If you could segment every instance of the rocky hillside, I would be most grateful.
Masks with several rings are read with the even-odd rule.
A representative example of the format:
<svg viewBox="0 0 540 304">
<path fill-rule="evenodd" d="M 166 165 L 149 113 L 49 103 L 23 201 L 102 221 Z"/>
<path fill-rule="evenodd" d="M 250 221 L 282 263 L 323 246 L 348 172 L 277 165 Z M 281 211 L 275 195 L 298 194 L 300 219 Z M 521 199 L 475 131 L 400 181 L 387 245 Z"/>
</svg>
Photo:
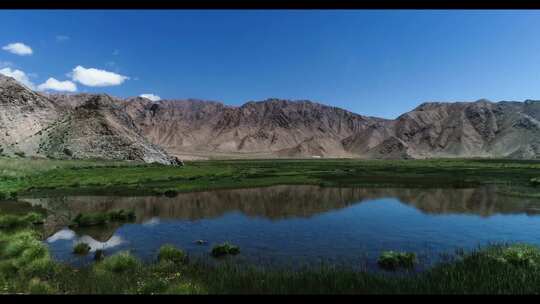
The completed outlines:
<svg viewBox="0 0 540 304">
<path fill-rule="evenodd" d="M 126 110 L 150 141 L 165 148 L 168 152 L 181 157 L 197 156 L 226 157 L 349 157 L 393 159 L 400 158 L 457 157 L 490 157 L 537 158 L 540 154 L 540 101 L 510 102 L 505 101 L 496 103 L 485 100 L 473 102 L 439 103 L 425 103 L 393 120 L 362 116 L 341 109 L 307 101 L 292 101 L 272 99 L 259 102 L 249 102 L 239 107 L 226 106 L 220 103 L 195 100 L 167 100 L 155 102 L 142 98 L 136 98 L 125 101 Z"/>
<path fill-rule="evenodd" d="M 365 153 L 370 157 L 386 157 L 393 156 L 417 158 L 438 157 L 499 157 L 522 158 L 536 158 L 540 156 L 540 101 L 510 102 L 506 101 L 495 103 L 484 100 L 473 102 L 437 103 L 424 103 L 413 110 L 400 116 L 386 127 L 387 136 L 380 136 L 378 140 L 379 144 Z M 359 148 L 352 143 L 348 149 Z"/>
<path fill-rule="evenodd" d="M 171 153 L 182 156 L 191 155 L 219 156 L 236 155 L 270 157 L 354 157 L 353 153 L 347 152 L 340 141 L 365 130 L 370 126 L 386 120 L 355 114 L 341 109 L 307 101 L 292 101 L 273 99 L 257 102 L 249 102 L 239 107 L 226 106 L 220 103 L 195 100 L 167 100 L 154 102 L 141 98 L 127 100 L 125 104 L 126 110 L 150 141 L 163 147 Z"/>
<path fill-rule="evenodd" d="M 148 142 L 130 117 L 117 102 L 107 95 L 45 95 L 34 92 L 8 77 L 0 76 L 0 128 L 1 132 L 0 141 L 0 148 L 3 155 L 12 155 L 57 158 L 62 159 L 85 159 L 90 158 L 120 160 L 130 160 L 161 163 L 166 164 L 178 164 L 177 160 L 166 153 L 163 149 Z"/>
<path fill-rule="evenodd" d="M 136 160 L 169 164 L 179 163 L 178 159 L 223 158 L 302 158 L 341 157 L 395 159 L 400 158 L 461 157 L 499 157 L 535 159 L 540 157 L 540 101 L 515 102 L 511 101 L 493 102 L 487 101 L 444 103 L 425 103 L 393 120 L 363 116 L 338 108 L 303 100 L 299 101 L 272 99 L 256 102 L 248 102 L 241 106 L 228 106 L 219 102 L 195 100 L 163 100 L 154 102 L 144 98 L 119 99 L 103 94 L 44 94 L 33 92 L 11 78 L 0 76 L 0 147 L 2 153 L 60 158 L 99 158 Z"/>
</svg>

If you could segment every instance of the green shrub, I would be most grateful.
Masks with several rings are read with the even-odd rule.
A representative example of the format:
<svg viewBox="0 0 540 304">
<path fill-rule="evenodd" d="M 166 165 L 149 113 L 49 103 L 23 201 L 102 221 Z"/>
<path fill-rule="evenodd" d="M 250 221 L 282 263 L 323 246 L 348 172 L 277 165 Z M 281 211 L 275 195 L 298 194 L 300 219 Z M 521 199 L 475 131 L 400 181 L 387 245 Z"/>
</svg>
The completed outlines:
<svg viewBox="0 0 540 304">
<path fill-rule="evenodd" d="M 534 186 L 540 186 L 540 177 L 535 177 L 537 178 L 531 178 L 530 180 L 530 184 Z"/>
<path fill-rule="evenodd" d="M 169 261 L 178 264 L 186 263 L 187 261 L 187 256 L 185 252 L 183 250 L 179 249 L 172 245 L 168 244 L 167 244 L 160 247 L 158 255 L 158 259 L 160 262 L 165 261 Z"/>
<path fill-rule="evenodd" d="M 520 244 L 502 248 L 495 249 L 489 256 L 496 261 L 505 264 L 509 264 L 514 266 L 535 267 L 540 266 L 540 249 L 536 246 Z"/>
<path fill-rule="evenodd" d="M 37 233 L 34 231 L 22 231 L 7 235 L 3 235 L 0 239 L 0 242 L 4 242 L 6 244 L 0 248 L 0 258 L 8 259 L 11 258 L 21 258 L 25 250 L 32 250 L 39 251 L 44 245 L 39 241 Z"/>
<path fill-rule="evenodd" d="M 10 276 L 18 273 L 18 269 L 17 268 L 11 260 L 0 260 L 0 278 L 3 276 Z"/>
<path fill-rule="evenodd" d="M 14 215 L 6 214 L 8 215 L 0 215 L 0 228 L 4 228 L 8 229 L 12 228 L 19 227 L 26 224 L 23 220 L 22 217 Z"/>
<path fill-rule="evenodd" d="M 224 244 L 214 246 L 211 252 L 212 256 L 217 257 L 219 257 L 227 255 L 235 255 L 241 252 L 238 246 L 235 246 L 228 243 L 222 243 Z"/>
<path fill-rule="evenodd" d="M 48 258 L 49 254 L 49 252 L 46 246 L 41 243 L 37 242 L 31 242 L 33 243 L 29 243 L 27 247 L 23 250 L 21 255 L 17 258 L 21 260 L 26 264 L 41 258 Z"/>
<path fill-rule="evenodd" d="M 23 217 L 24 221 L 35 225 L 39 225 L 44 223 L 44 216 L 41 214 L 34 212 L 30 212 Z"/>
<path fill-rule="evenodd" d="M 205 293 L 205 291 L 201 286 L 197 285 L 192 282 L 186 281 L 188 282 L 182 282 L 171 286 L 163 293 L 168 294 L 201 294 Z"/>
<path fill-rule="evenodd" d="M 83 242 L 76 244 L 73 249 L 73 253 L 75 254 L 82 255 L 86 255 L 90 251 L 91 247 L 87 244 Z"/>
<path fill-rule="evenodd" d="M 22 273 L 27 276 L 32 276 L 45 278 L 49 278 L 53 276 L 55 272 L 56 266 L 55 262 L 48 256 L 46 257 L 37 259 L 29 263 L 22 268 Z"/>
<path fill-rule="evenodd" d="M 176 197 L 178 195 L 178 191 L 169 189 L 164 192 L 164 195 L 167 197 Z"/>
<path fill-rule="evenodd" d="M 54 289 L 46 282 L 42 281 L 38 278 L 34 278 L 29 281 L 28 285 L 28 289 L 29 293 L 34 294 L 47 294 L 54 293 Z"/>
<path fill-rule="evenodd" d="M 31 212 L 23 216 L 8 214 L 4 215 L 0 215 L 0 228 L 4 228 L 9 229 L 29 226 L 33 224 L 43 224 L 43 215 L 33 212 Z"/>
<path fill-rule="evenodd" d="M 40 241 L 36 232 L 27 230 L 8 234 L 0 234 L 0 260 L 0 276 L 5 275 L 21 275 L 27 277 L 39 276 L 46 277 L 52 275 L 54 268 L 54 264 L 51 258 L 47 247 Z"/>
<path fill-rule="evenodd" d="M 110 256 L 106 258 L 100 263 L 95 266 L 100 267 L 105 270 L 112 272 L 124 272 L 137 269 L 136 268 L 140 265 L 139 261 L 128 252 L 123 252 Z"/>
<path fill-rule="evenodd" d="M 101 249 L 97 249 L 95 252 L 94 256 L 94 260 L 96 261 L 100 261 L 104 259 L 105 255 L 103 250 Z"/>
<path fill-rule="evenodd" d="M 138 283 L 137 286 L 136 292 L 139 294 L 155 294 L 164 292 L 167 288 L 169 284 L 165 278 L 161 277 L 149 276 L 151 277 L 145 277 L 144 281 Z"/>
<path fill-rule="evenodd" d="M 384 251 L 379 257 L 377 262 L 380 267 L 387 270 L 395 270 L 398 268 L 412 268 L 417 262 L 416 254 L 411 252 L 406 252 Z"/>
</svg>

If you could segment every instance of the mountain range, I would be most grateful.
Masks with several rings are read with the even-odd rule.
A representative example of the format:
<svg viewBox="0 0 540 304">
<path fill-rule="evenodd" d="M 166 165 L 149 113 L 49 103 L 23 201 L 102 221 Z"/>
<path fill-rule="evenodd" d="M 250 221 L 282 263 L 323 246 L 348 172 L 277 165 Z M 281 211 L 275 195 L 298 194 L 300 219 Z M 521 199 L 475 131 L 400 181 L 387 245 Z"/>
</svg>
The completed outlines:
<svg viewBox="0 0 540 304">
<path fill-rule="evenodd" d="M 61 159 L 102 159 L 129 160 L 179 165 L 183 159 L 236 158 L 349 158 L 394 159 L 446 157 L 481 157 L 532 159 L 540 157 L 540 101 L 528 100 L 521 102 L 516 101 L 432 102 L 424 103 L 392 120 L 360 115 L 342 109 L 305 100 L 268 99 L 263 101 L 251 101 L 239 106 L 230 106 L 219 102 L 190 99 L 153 101 L 140 97 L 122 99 L 103 94 L 49 94 L 32 91 L 12 78 L 0 75 L 0 153 L 9 156 L 28 156 Z"/>
</svg>

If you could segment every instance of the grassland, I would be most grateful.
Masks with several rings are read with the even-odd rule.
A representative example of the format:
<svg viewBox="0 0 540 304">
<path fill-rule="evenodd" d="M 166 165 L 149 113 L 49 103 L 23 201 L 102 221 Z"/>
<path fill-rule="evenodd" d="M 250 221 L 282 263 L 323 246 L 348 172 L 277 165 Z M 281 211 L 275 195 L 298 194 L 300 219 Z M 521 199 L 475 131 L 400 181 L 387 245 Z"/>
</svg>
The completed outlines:
<svg viewBox="0 0 540 304">
<path fill-rule="evenodd" d="M 352 186 L 367 185 L 371 186 L 446 187 L 464 187 L 485 184 L 497 184 L 501 190 L 518 195 L 538 196 L 537 187 L 532 187 L 530 180 L 540 176 L 540 161 L 494 160 L 481 159 L 477 160 L 445 159 L 429 160 L 277 160 L 210 161 L 189 162 L 183 167 L 173 167 L 123 162 L 87 161 L 82 162 L 70 161 L 56 161 L 0 158 L 0 196 L 12 197 L 45 191 L 106 193 L 151 193 L 182 192 L 224 188 L 233 188 L 266 186 L 280 184 L 316 184 L 324 186 Z"/>
<path fill-rule="evenodd" d="M 322 265 L 320 269 L 280 270 L 241 266 L 227 263 L 209 264 L 202 261 L 186 259 L 172 248 L 166 248 L 161 255 L 157 251 L 155 263 L 145 264 L 128 254 L 111 256 L 91 266 L 79 269 L 53 261 L 37 233 L 38 215 L 12 215 L 0 214 L 0 222 L 5 223 L 0 230 L 0 293 L 59 293 L 63 294 L 98 293 L 170 293 L 193 294 L 266 293 L 290 294 L 299 293 L 485 293 L 493 294 L 540 293 L 540 248 L 526 245 L 493 246 L 457 256 L 455 260 L 440 264 L 422 273 L 406 276 L 391 276 Z M 531 180 L 540 176 L 540 162 L 505 160 L 467 160 L 453 159 L 390 161 L 366 160 L 270 160 L 186 162 L 185 167 L 171 167 L 124 162 L 35 160 L 15 158 L 0 158 L 0 195 L 5 198 L 39 194 L 43 192 L 106 193 L 155 193 L 167 195 L 179 192 L 224 188 L 251 187 L 281 184 L 312 184 L 324 186 L 349 186 L 466 187 L 485 184 L 496 184 L 500 190 L 514 195 L 539 196 L 539 190 Z M 182 256 L 180 264 L 165 256 Z"/>
</svg>

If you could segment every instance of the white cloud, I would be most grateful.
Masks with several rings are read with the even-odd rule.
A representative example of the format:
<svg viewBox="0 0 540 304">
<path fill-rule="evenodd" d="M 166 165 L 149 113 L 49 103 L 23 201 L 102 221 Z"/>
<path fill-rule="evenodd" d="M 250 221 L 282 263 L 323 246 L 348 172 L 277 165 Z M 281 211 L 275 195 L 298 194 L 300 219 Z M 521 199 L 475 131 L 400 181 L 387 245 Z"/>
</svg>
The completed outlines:
<svg viewBox="0 0 540 304">
<path fill-rule="evenodd" d="M 0 74 L 14 78 L 14 79 L 31 89 L 35 89 L 35 86 L 30 80 L 28 76 L 26 73 L 20 70 L 16 69 L 12 69 L 8 67 L 5 67 L 7 68 L 0 69 Z"/>
<path fill-rule="evenodd" d="M 114 86 L 122 84 L 125 80 L 129 79 L 129 77 L 103 70 L 92 68 L 85 68 L 81 66 L 76 66 L 78 67 L 74 68 L 71 74 L 72 80 L 80 83 L 87 86 L 94 87 Z"/>
<path fill-rule="evenodd" d="M 151 219 L 142 223 L 142 225 L 147 226 L 154 226 L 159 224 L 160 223 L 160 219 L 157 217 L 152 217 Z"/>
<path fill-rule="evenodd" d="M 24 44 L 24 43 L 17 42 L 15 43 L 11 43 L 3 47 L 2 49 L 6 51 L 10 52 L 14 54 L 23 56 L 28 55 L 32 55 L 33 51 L 30 47 Z"/>
<path fill-rule="evenodd" d="M 115 235 L 105 242 L 102 242 L 98 241 L 91 237 L 87 235 L 80 237 L 78 241 L 74 243 L 77 243 L 82 242 L 87 244 L 91 247 L 90 251 L 92 252 L 96 251 L 98 249 L 104 250 L 105 249 L 109 249 L 120 245 L 124 243 L 125 241 L 121 238 L 120 237 Z"/>
<path fill-rule="evenodd" d="M 60 42 L 65 41 L 70 39 L 70 37 L 65 35 L 57 35 L 56 38 L 56 40 Z"/>
<path fill-rule="evenodd" d="M 87 235 L 78 238 L 75 232 L 70 229 L 66 228 L 57 232 L 46 240 L 47 243 L 52 243 L 61 240 L 73 240 L 73 243 L 76 244 L 82 242 L 87 244 L 91 247 L 90 251 L 93 252 L 99 249 L 106 249 L 113 248 L 122 244 L 126 242 L 123 239 L 115 235 L 105 242 L 98 241 L 91 237 Z"/>
<path fill-rule="evenodd" d="M 0 68 L 8 67 L 12 67 L 15 65 L 12 62 L 8 61 L 0 61 Z"/>
<path fill-rule="evenodd" d="M 73 92 L 77 91 L 77 87 L 76 84 L 70 81 L 58 81 L 57 79 L 53 78 L 49 78 L 46 82 L 39 85 L 38 89 L 42 91 L 48 90 L 61 91 L 69 92 Z"/>
<path fill-rule="evenodd" d="M 74 239 L 76 235 L 74 231 L 67 228 L 66 228 L 57 232 L 53 235 L 46 239 L 48 240 L 45 240 L 49 243 L 51 243 L 55 242 L 59 240 L 69 240 Z"/>
<path fill-rule="evenodd" d="M 161 99 L 159 96 L 152 94 L 142 94 L 138 96 L 145 98 L 146 98 L 152 101 L 157 101 Z"/>
</svg>

